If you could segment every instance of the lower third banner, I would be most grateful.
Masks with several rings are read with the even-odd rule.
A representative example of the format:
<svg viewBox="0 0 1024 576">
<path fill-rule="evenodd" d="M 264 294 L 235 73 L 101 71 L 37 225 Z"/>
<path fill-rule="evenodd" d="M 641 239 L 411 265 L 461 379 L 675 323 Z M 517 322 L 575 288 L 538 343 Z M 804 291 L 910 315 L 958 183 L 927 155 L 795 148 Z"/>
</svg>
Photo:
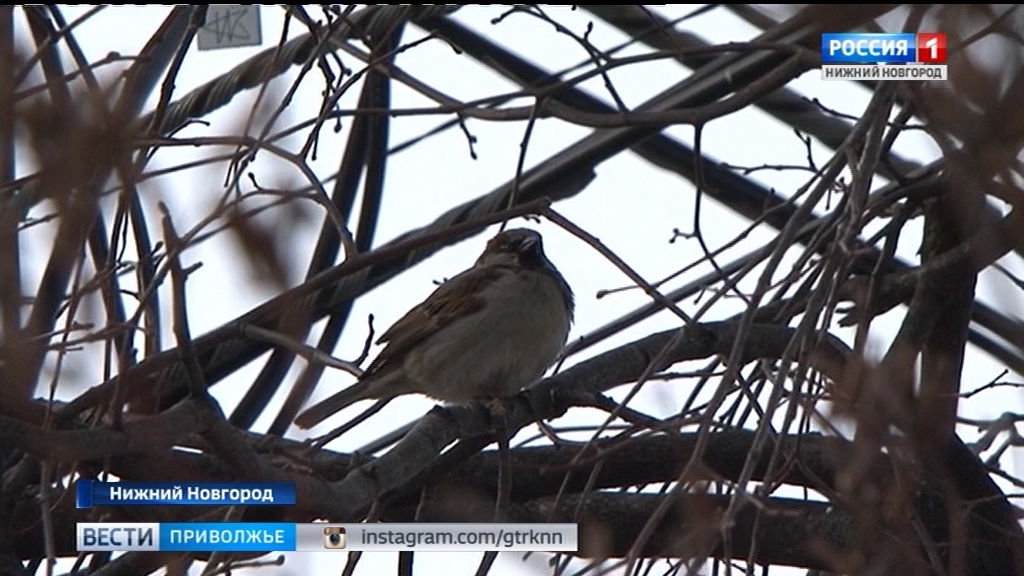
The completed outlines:
<svg viewBox="0 0 1024 576">
<path fill-rule="evenodd" d="M 576 524 L 400 524 L 378 523 L 342 524 L 308 523 L 195 523 L 78 523 L 77 528 L 77 543 L 79 552 L 118 551 L 270 552 L 277 551 L 532 551 L 576 551 L 578 547 L 578 528 Z"/>
</svg>

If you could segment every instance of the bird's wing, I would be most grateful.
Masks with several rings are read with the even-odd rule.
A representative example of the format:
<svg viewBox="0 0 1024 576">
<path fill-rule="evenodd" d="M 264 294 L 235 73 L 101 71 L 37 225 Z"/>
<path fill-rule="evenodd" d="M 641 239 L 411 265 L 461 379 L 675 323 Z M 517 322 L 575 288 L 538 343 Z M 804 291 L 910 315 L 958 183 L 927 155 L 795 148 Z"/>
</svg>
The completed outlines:
<svg viewBox="0 0 1024 576">
<path fill-rule="evenodd" d="M 363 379 L 386 369 L 396 359 L 400 365 L 403 356 L 418 343 L 449 325 L 456 320 L 480 311 L 484 305 L 483 293 L 487 286 L 496 281 L 508 271 L 503 268 L 495 266 L 472 268 L 443 283 L 424 301 L 410 310 L 394 324 L 377 340 L 377 344 L 387 343 L 386 347 L 374 360 L 365 371 Z"/>
</svg>

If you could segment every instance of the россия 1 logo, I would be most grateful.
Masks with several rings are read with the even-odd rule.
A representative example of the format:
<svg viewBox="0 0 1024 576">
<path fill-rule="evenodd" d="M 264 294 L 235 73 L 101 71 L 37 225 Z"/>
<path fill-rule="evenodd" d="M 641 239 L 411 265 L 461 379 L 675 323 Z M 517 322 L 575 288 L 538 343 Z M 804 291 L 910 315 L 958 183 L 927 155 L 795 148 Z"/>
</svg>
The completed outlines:
<svg viewBox="0 0 1024 576">
<path fill-rule="evenodd" d="M 821 43 L 821 52 L 823 80 L 947 80 L 947 54 L 946 33 L 823 33 Z"/>
</svg>

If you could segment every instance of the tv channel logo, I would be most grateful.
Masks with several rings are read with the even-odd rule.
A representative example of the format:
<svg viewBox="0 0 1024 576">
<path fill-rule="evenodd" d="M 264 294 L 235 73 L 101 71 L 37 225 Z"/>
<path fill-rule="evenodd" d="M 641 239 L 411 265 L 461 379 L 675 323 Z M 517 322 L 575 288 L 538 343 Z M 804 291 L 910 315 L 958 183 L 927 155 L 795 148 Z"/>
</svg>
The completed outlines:
<svg viewBox="0 0 1024 576">
<path fill-rule="evenodd" d="M 917 54 L 918 62 L 928 64 L 945 64 L 947 61 L 947 41 L 945 33 L 919 33 L 917 36 Z"/>
<path fill-rule="evenodd" d="M 346 528 L 342 527 L 327 527 L 323 529 L 324 538 L 323 547 L 326 549 L 342 549 L 346 548 Z"/>
<path fill-rule="evenodd" d="M 834 63 L 867 64 L 883 63 L 887 64 L 900 63 L 945 64 L 947 54 L 946 33 L 824 33 L 821 42 L 821 56 L 823 64 Z"/>
</svg>

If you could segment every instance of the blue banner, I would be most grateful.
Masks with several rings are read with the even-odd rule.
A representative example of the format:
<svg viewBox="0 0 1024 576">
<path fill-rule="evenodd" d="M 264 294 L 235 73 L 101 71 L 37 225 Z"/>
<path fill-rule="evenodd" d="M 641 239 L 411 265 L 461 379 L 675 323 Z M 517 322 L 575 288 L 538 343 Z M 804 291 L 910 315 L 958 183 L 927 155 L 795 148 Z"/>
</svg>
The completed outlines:
<svg viewBox="0 0 1024 576">
<path fill-rule="evenodd" d="M 836 63 L 861 64 L 888 63 L 917 63 L 917 46 L 916 35 L 912 33 L 823 33 L 821 43 L 821 58 L 823 64 Z"/>
<path fill-rule="evenodd" d="M 219 522 L 197 523 L 78 523 L 76 528 L 77 536 L 77 548 L 79 552 L 110 551 L 141 551 L 248 552 L 296 551 L 296 523 L 243 523 Z"/>
<path fill-rule="evenodd" d="M 294 551 L 296 547 L 296 525 L 292 523 L 242 523 L 213 522 L 209 523 L 161 523 L 159 531 L 159 551 L 223 551 L 227 552 Z"/>
<path fill-rule="evenodd" d="M 295 505 L 295 485 L 290 483 L 273 483 L 147 482 L 102 482 L 85 479 L 76 481 L 76 507 L 81 508 L 90 508 L 94 506 L 130 506 L 185 505 L 220 506 L 226 505 L 271 506 Z"/>
</svg>

